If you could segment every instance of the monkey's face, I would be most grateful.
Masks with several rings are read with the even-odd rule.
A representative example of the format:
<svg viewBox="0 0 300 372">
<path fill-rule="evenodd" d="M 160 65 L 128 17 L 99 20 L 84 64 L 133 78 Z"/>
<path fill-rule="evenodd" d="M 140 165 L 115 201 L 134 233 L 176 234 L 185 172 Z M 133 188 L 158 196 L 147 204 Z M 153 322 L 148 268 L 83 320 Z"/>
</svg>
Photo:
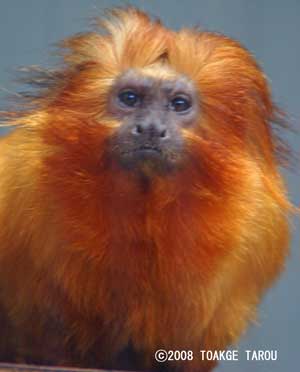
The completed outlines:
<svg viewBox="0 0 300 372">
<path fill-rule="evenodd" d="M 199 112 L 197 92 L 192 83 L 186 77 L 177 74 L 161 66 L 158 75 L 151 69 L 139 71 L 131 69 L 121 75 L 112 88 L 109 101 L 109 112 L 119 121 L 120 125 L 112 137 L 110 145 L 110 152 L 125 169 L 159 173 L 173 170 L 179 167 L 185 158 L 184 143 L 181 129 L 194 127 Z"/>
</svg>

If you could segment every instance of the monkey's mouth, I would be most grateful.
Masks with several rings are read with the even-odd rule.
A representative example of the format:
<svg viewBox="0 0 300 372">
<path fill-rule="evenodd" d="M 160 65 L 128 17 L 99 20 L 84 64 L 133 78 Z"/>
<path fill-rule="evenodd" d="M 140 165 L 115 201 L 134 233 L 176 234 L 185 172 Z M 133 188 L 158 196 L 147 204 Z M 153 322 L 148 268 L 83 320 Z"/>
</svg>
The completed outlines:
<svg viewBox="0 0 300 372">
<path fill-rule="evenodd" d="M 157 159 L 163 157 L 163 152 L 161 148 L 157 146 L 149 144 L 145 144 L 147 145 L 143 145 L 136 147 L 131 148 L 124 151 L 120 151 L 120 157 L 125 159 L 129 159 L 137 161 L 142 161 L 146 159 L 157 158 Z"/>
<path fill-rule="evenodd" d="M 133 146 L 129 149 L 124 150 L 119 152 L 118 158 L 119 162 L 125 169 L 138 170 L 140 171 L 147 170 L 147 173 L 151 168 L 154 173 L 160 172 L 160 170 L 165 171 L 169 168 L 169 161 L 168 157 L 163 148 L 155 144 L 148 143 L 146 144 L 141 144 Z"/>
<path fill-rule="evenodd" d="M 161 156 L 162 154 L 162 149 L 157 146 L 149 144 L 145 144 L 134 149 L 133 152 L 134 153 L 137 155 L 147 156 L 151 157 L 152 156 Z"/>
<path fill-rule="evenodd" d="M 167 145 L 162 146 L 154 141 L 146 141 L 142 143 L 130 143 L 132 144 L 124 143 L 128 146 L 116 145 L 112 154 L 120 165 L 126 170 L 142 172 L 149 174 L 165 174 L 170 172 L 176 170 L 182 161 L 182 149 L 179 147 L 165 146 Z"/>
</svg>

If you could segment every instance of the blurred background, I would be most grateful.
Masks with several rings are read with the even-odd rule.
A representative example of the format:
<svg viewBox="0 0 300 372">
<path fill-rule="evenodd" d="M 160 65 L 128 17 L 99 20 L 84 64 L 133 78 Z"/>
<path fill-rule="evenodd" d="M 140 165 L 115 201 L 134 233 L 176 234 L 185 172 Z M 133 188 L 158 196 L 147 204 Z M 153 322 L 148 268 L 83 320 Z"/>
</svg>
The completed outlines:
<svg viewBox="0 0 300 372">
<path fill-rule="evenodd" d="M 134 5 L 160 18 L 167 26 L 176 29 L 186 26 L 200 25 L 203 29 L 220 32 L 237 39 L 253 53 L 268 77 L 273 93 L 274 100 L 286 111 L 299 133 L 286 133 L 285 137 L 294 151 L 300 152 L 300 47 L 299 39 L 300 31 L 300 2 L 296 0 L 251 0 L 186 0 L 182 1 L 164 0 L 145 0 L 127 1 L 99 0 L 1 0 L 0 5 L 0 107 L 5 107 L 5 96 L 10 92 L 16 92 L 18 87 L 12 83 L 15 69 L 20 66 L 29 65 L 51 66 L 56 62 L 55 57 L 50 55 L 55 49 L 53 45 L 59 40 L 74 33 L 90 30 L 90 19 L 100 13 L 103 9 L 116 5 Z M 258 324 L 251 327 L 238 345 L 232 347 L 239 350 L 239 361 L 232 362 L 226 361 L 221 363 L 215 372 L 278 372 L 299 370 L 300 344 L 300 226 L 299 219 L 291 218 L 293 236 L 291 253 L 285 272 L 276 284 L 266 295 L 260 307 L 260 316 Z M 288 186 L 291 202 L 300 206 L 300 162 L 298 158 L 292 171 L 283 170 Z M 245 350 L 278 350 L 278 361 L 260 362 L 246 360 Z"/>
</svg>

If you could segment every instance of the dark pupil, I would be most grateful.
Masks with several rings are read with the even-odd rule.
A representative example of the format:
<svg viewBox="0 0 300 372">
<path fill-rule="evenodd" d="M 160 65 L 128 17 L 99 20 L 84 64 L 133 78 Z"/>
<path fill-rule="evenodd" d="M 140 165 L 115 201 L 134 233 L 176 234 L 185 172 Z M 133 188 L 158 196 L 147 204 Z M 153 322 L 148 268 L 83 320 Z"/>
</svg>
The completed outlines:
<svg viewBox="0 0 300 372">
<path fill-rule="evenodd" d="M 121 102 L 128 106 L 133 106 L 137 103 L 138 99 L 138 95 L 132 91 L 124 91 L 119 94 L 119 98 Z"/>
<path fill-rule="evenodd" d="M 180 97 L 176 97 L 171 101 L 171 105 L 174 111 L 178 112 L 182 112 L 187 110 L 189 109 L 191 105 L 189 101 L 187 99 Z"/>
</svg>

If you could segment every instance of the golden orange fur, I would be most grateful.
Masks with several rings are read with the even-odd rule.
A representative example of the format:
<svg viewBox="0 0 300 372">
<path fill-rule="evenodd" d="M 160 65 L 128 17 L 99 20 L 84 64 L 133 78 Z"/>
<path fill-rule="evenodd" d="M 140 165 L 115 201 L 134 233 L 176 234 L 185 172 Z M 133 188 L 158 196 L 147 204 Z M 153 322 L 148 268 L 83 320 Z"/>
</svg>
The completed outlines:
<svg viewBox="0 0 300 372">
<path fill-rule="evenodd" d="M 117 355 L 129 345 L 139 355 L 134 368 L 155 369 L 154 353 L 156 349 L 177 350 L 223 349 L 237 340 L 255 314 L 256 307 L 262 295 L 282 269 L 288 246 L 287 212 L 289 207 L 284 186 L 278 171 L 277 142 L 270 124 L 276 114 L 264 75 L 250 54 L 238 43 L 222 35 L 186 29 L 174 33 L 140 11 L 129 8 L 113 10 L 108 18 L 99 21 L 106 32 L 79 35 L 62 42 L 64 61 L 61 70 L 44 74 L 46 89 L 33 98 L 28 110 L 8 114 L 8 125 L 19 125 L 13 132 L 2 139 L 0 149 L 0 297 L 5 337 L 0 342 L 0 357 L 5 360 L 99 367 L 128 367 L 116 362 Z M 184 74 L 195 83 L 201 100 L 201 112 L 195 129 L 183 131 L 190 159 L 180 171 L 164 176 L 154 176 L 149 191 L 142 190 L 133 174 L 111 163 L 108 167 L 104 150 L 107 140 L 120 124 L 106 111 L 107 97 L 115 78 L 129 67 L 137 69 L 143 74 L 151 74 L 163 79 L 170 74 Z M 200 360 L 196 355 L 193 362 L 175 362 L 169 367 L 195 371 L 210 371 L 214 364 Z"/>
</svg>

